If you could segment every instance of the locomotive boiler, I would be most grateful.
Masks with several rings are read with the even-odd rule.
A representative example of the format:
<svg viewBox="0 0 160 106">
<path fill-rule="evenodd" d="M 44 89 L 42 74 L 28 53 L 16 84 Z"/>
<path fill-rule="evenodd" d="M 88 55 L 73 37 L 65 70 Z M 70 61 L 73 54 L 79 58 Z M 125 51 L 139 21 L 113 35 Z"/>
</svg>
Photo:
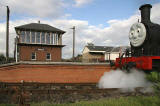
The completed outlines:
<svg viewBox="0 0 160 106">
<path fill-rule="evenodd" d="M 160 70 L 160 25 L 156 24 L 151 22 L 150 17 L 151 10 L 152 6 L 149 4 L 143 4 L 139 9 L 141 12 L 141 22 L 138 22 L 132 25 L 129 32 L 129 38 L 130 42 L 131 50 L 126 50 L 125 57 L 122 56 L 116 59 L 115 66 L 118 68 L 123 68 L 127 69 L 135 67 L 139 69 L 146 70 L 144 71 L 151 70 Z"/>
</svg>

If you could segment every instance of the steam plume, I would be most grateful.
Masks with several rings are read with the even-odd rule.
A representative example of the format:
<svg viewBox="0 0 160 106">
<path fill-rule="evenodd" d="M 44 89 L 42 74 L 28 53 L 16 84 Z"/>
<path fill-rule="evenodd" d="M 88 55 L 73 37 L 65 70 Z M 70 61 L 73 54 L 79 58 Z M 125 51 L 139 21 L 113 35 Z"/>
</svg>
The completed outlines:
<svg viewBox="0 0 160 106">
<path fill-rule="evenodd" d="M 132 69 L 130 73 L 127 73 L 121 70 L 113 70 L 109 72 L 105 72 L 103 76 L 101 78 L 98 85 L 100 89 L 101 88 L 128 88 L 143 87 L 147 87 L 151 85 L 151 83 L 146 80 L 146 76 L 144 72 L 140 71 L 135 70 L 137 69 Z"/>
</svg>

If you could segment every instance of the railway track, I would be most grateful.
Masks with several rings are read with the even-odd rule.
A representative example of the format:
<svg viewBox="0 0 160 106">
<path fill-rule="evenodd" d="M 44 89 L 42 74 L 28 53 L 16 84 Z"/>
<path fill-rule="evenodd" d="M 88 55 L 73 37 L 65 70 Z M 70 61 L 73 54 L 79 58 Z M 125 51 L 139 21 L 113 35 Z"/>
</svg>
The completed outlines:
<svg viewBox="0 0 160 106">
<path fill-rule="evenodd" d="M 97 83 L 46 83 L 32 82 L 22 82 L 24 81 L 18 83 L 16 82 L 17 83 L 5 82 L 0 82 L 0 86 L 35 86 L 33 85 L 42 86 L 90 86 L 97 85 Z"/>
<path fill-rule="evenodd" d="M 52 90 L 48 90 L 50 89 L 46 90 L 47 89 L 44 90 L 29 89 L 25 89 L 18 91 L 21 92 L 29 92 L 33 94 L 48 94 L 63 93 L 67 93 L 65 94 L 70 93 L 76 93 L 74 92 L 79 93 L 107 93 L 116 92 L 120 92 L 120 89 L 116 88 L 108 88 L 106 89 L 66 89 Z M 10 91 L 15 91 L 11 89 L 0 89 L 0 93 L 3 94 L 10 93 Z"/>
<path fill-rule="evenodd" d="M 30 83 L 26 82 L 20 83 L 2 83 L 1 81 L 0 86 L 0 103 L 22 103 L 39 102 L 47 101 L 57 103 L 65 103 L 78 101 L 85 100 L 90 100 L 102 98 L 126 96 L 135 95 L 148 95 L 146 92 L 146 94 L 141 92 L 142 88 L 139 87 L 134 89 L 132 92 L 122 92 L 122 90 L 118 88 L 112 88 L 100 89 L 98 88 L 96 83 Z"/>
<path fill-rule="evenodd" d="M 31 92 L 40 93 L 47 93 L 64 92 L 68 93 L 73 92 L 87 92 L 91 93 L 98 92 L 106 92 L 119 91 L 119 92 L 123 89 L 119 88 L 108 88 L 102 89 L 98 88 L 98 87 L 97 83 L 35 83 L 37 82 L 33 83 L 28 82 L 16 83 L 8 83 L 0 82 L 0 93 L 7 92 L 9 92 L 11 90 L 15 90 Z M 139 91 L 145 88 L 141 87 L 138 87 L 133 89 L 135 90 L 133 91 Z"/>
<path fill-rule="evenodd" d="M 46 90 L 51 90 L 66 89 L 96 89 L 97 87 L 97 83 L 42 83 L 30 82 L 14 83 L 7 83 L 1 82 L 0 85 L 0 89 L 3 88 L 1 89 L 6 88 L 4 89 L 9 88 L 13 88 L 26 89 L 30 89 L 43 90 L 48 89 Z"/>
</svg>

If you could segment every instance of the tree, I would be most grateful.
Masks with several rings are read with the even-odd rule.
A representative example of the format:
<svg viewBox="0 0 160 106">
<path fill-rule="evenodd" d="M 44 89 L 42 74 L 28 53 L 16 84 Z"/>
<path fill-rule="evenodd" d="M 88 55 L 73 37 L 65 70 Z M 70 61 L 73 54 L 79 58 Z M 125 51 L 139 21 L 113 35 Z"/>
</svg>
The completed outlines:
<svg viewBox="0 0 160 106">
<path fill-rule="evenodd" d="M 5 56 L 2 54 L 0 54 L 0 61 L 2 62 L 6 60 Z"/>
</svg>

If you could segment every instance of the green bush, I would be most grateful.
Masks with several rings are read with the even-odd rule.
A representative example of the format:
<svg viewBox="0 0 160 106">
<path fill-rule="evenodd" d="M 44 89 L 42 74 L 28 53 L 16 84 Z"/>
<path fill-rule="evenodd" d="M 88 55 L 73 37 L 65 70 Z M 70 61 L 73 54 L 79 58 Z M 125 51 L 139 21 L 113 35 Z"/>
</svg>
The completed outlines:
<svg viewBox="0 0 160 106">
<path fill-rule="evenodd" d="M 147 79 L 152 82 L 155 83 L 160 82 L 160 74 L 157 72 L 151 72 L 151 73 L 147 75 Z"/>
<path fill-rule="evenodd" d="M 6 59 L 4 55 L 2 54 L 0 54 L 0 61 L 5 61 Z"/>
<path fill-rule="evenodd" d="M 147 79 L 153 83 L 153 87 L 155 91 L 155 95 L 156 93 L 160 98 L 160 73 L 158 72 L 151 72 L 151 73 L 147 75 Z"/>
</svg>

